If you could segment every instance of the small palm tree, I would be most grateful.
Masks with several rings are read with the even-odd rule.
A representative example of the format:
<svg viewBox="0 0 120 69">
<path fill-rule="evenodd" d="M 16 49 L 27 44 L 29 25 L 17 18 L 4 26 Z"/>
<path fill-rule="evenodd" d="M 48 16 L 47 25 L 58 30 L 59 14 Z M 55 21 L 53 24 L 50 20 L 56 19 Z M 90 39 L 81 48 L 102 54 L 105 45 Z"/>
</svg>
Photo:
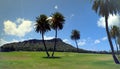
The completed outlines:
<svg viewBox="0 0 120 69">
<path fill-rule="evenodd" d="M 119 54 L 118 51 L 118 46 L 117 39 L 119 35 L 119 27 L 118 27 L 114 25 L 111 29 L 110 31 L 110 35 L 115 41 L 116 46 L 117 50 L 117 54 Z"/>
<path fill-rule="evenodd" d="M 57 36 L 57 31 L 63 29 L 63 25 L 65 21 L 64 17 L 61 13 L 57 12 L 55 12 L 52 16 L 52 20 L 51 27 L 54 31 L 55 29 L 55 41 L 53 50 L 52 57 L 54 56 L 54 53 L 56 49 L 57 40 L 56 42 Z"/>
<path fill-rule="evenodd" d="M 93 0 L 93 4 L 92 9 L 97 13 L 98 11 L 98 14 L 106 18 L 105 19 L 106 30 L 109 42 L 112 52 L 112 55 L 114 60 L 116 64 L 120 64 L 120 63 L 116 56 L 115 55 L 114 49 L 111 38 L 110 37 L 108 25 L 108 20 L 109 14 L 117 14 L 117 12 L 120 12 L 120 6 L 119 8 L 118 4 L 116 0 Z"/>
<path fill-rule="evenodd" d="M 77 48 L 77 52 L 79 52 L 79 50 L 77 40 L 81 39 L 80 38 L 80 32 L 77 30 L 72 30 L 71 37 L 72 40 L 76 40 L 75 41 Z"/>
<path fill-rule="evenodd" d="M 36 22 L 35 26 L 35 30 L 37 33 L 41 33 L 42 37 L 42 39 L 45 49 L 47 56 L 48 58 L 50 56 L 47 49 L 44 39 L 44 35 L 46 32 L 51 30 L 49 24 L 47 20 L 47 16 L 43 14 L 39 16 L 35 19 L 37 19 Z"/>
</svg>

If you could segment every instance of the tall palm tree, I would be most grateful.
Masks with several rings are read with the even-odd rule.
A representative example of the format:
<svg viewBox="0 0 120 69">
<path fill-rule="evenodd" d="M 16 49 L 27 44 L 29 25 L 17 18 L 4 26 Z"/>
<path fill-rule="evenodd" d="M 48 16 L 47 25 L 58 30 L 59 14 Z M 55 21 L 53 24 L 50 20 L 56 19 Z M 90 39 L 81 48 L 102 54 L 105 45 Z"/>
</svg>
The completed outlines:
<svg viewBox="0 0 120 69">
<path fill-rule="evenodd" d="M 117 39 L 119 35 L 119 27 L 118 27 L 114 25 L 111 29 L 110 31 L 110 35 L 115 41 L 116 46 L 117 50 L 117 55 L 118 53 L 118 46 Z"/>
<path fill-rule="evenodd" d="M 77 40 L 80 39 L 80 32 L 77 30 L 72 30 L 71 36 L 70 36 L 73 41 L 74 39 L 77 47 L 77 52 L 79 52 L 79 50 Z"/>
<path fill-rule="evenodd" d="M 93 4 L 92 9 L 97 13 L 98 11 L 98 14 L 106 18 L 105 19 L 106 30 L 109 42 L 112 52 L 112 55 L 114 60 L 116 64 L 120 64 L 120 63 L 116 56 L 115 55 L 115 54 L 113 46 L 112 41 L 110 37 L 108 24 L 108 20 L 109 14 L 117 14 L 118 11 L 120 11 L 120 9 L 118 5 L 119 4 L 115 4 L 116 2 L 116 0 L 93 0 Z"/>
<path fill-rule="evenodd" d="M 51 30 L 49 24 L 47 20 L 47 16 L 43 14 L 39 16 L 36 18 L 35 30 L 36 32 L 41 34 L 42 35 L 42 39 L 45 49 L 47 56 L 48 58 L 50 56 L 47 49 L 44 38 L 44 35 L 46 32 Z"/>
<path fill-rule="evenodd" d="M 57 39 L 56 41 L 57 37 L 57 32 L 58 30 L 62 30 L 63 29 L 63 25 L 65 21 L 64 17 L 61 13 L 57 12 L 55 12 L 52 16 L 52 20 L 51 27 L 54 31 L 55 29 L 55 40 L 54 38 L 55 41 L 53 50 L 52 57 L 54 56 L 54 53 L 56 49 Z"/>
</svg>

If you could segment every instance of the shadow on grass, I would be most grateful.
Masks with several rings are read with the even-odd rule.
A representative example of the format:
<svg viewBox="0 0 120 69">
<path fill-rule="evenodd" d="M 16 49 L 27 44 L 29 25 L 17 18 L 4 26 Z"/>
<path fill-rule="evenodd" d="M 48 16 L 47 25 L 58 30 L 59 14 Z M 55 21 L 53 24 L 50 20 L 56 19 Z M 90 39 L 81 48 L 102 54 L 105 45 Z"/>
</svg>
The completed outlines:
<svg viewBox="0 0 120 69">
<path fill-rule="evenodd" d="M 53 57 L 44 57 L 42 58 L 49 59 L 61 59 L 61 57 L 55 56 Z"/>
</svg>

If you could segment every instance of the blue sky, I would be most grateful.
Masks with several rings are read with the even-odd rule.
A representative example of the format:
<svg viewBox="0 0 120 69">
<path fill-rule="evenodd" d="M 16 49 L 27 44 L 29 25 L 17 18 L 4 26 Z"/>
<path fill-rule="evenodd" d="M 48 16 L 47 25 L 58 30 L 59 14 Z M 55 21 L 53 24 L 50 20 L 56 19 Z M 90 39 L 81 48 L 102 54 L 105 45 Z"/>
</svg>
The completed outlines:
<svg viewBox="0 0 120 69">
<path fill-rule="evenodd" d="M 30 39 L 41 39 L 41 35 L 40 34 L 35 32 L 34 27 L 35 21 L 37 16 L 38 16 L 41 14 L 46 14 L 48 17 L 53 13 L 57 11 L 63 14 L 65 18 L 66 22 L 65 20 L 64 28 L 58 32 L 58 37 L 62 39 L 63 41 L 73 45 L 74 47 L 75 45 L 74 41 L 70 39 L 71 31 L 74 29 L 76 29 L 80 31 L 81 37 L 79 41 L 78 39 L 79 48 L 90 50 L 104 51 L 105 50 L 109 51 L 110 49 L 108 41 L 106 35 L 105 27 L 104 22 L 104 18 L 99 16 L 91 9 L 92 7 L 92 3 L 88 0 L 0 0 L 0 39 L 0 45 L 2 45 L 8 43 L 22 41 Z M 118 15 L 110 15 L 109 20 L 109 26 L 112 26 L 113 24 L 118 25 L 120 26 L 120 16 Z M 45 38 L 48 39 L 54 38 L 54 30 L 50 31 L 45 34 Z"/>
</svg>

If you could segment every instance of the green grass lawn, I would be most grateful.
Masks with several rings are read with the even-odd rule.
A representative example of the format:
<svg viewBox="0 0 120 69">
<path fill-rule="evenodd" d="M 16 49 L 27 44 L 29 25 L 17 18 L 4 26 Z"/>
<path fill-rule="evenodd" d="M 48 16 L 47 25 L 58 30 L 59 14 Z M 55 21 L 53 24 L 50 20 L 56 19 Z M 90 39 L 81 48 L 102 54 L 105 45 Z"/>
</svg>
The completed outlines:
<svg viewBox="0 0 120 69">
<path fill-rule="evenodd" d="M 99 54 L 92 54 L 76 53 L 67 53 L 59 52 L 55 53 L 56 56 L 61 58 L 53 58 L 55 59 L 51 58 L 50 59 L 46 58 L 43 58 L 46 56 L 45 52 L 0 52 L 0 69 L 120 69 L 120 65 L 117 65 L 114 63 L 111 55 Z"/>
</svg>

